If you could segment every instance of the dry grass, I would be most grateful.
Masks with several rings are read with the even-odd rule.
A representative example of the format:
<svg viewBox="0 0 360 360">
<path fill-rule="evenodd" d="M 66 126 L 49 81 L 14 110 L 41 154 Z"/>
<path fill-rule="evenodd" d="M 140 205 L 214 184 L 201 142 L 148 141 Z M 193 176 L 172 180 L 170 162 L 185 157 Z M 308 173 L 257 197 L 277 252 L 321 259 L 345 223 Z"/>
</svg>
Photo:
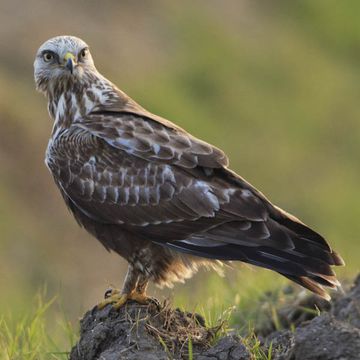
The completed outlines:
<svg viewBox="0 0 360 360">
<path fill-rule="evenodd" d="M 171 356 L 178 354 L 182 357 L 189 358 L 193 352 L 203 350 L 211 346 L 217 334 L 224 324 L 222 323 L 215 327 L 207 328 L 203 317 L 195 313 L 184 312 L 179 309 L 173 309 L 169 301 L 165 300 L 160 307 L 160 311 L 153 312 L 144 326 L 148 332 L 159 340 L 167 353 Z"/>
</svg>

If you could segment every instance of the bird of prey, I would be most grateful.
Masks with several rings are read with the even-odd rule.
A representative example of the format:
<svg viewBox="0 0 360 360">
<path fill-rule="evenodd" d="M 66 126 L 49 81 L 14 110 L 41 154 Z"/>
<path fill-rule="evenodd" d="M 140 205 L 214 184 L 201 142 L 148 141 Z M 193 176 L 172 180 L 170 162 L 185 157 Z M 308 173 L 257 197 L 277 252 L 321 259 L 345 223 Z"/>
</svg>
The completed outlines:
<svg viewBox="0 0 360 360">
<path fill-rule="evenodd" d="M 273 204 L 260 192 L 228 167 L 228 158 L 222 150 L 193 136 L 171 122 L 147 111 L 97 71 L 87 44 L 74 36 L 58 36 L 47 41 L 39 48 L 34 64 L 34 74 L 37 89 L 47 96 L 49 113 L 54 122 L 53 129 L 46 153 L 46 163 L 65 201 L 78 223 L 103 244 L 106 249 L 114 251 L 128 261 L 128 271 L 121 291 L 113 293 L 105 302 L 120 308 L 129 298 L 141 303 L 147 301 L 146 290 L 149 280 L 160 286 L 169 286 L 190 277 L 201 266 L 216 268 L 229 261 L 239 261 L 273 270 L 325 298 L 330 298 L 324 287 L 336 288 L 339 284 L 331 267 L 344 264 L 342 258 L 331 248 L 323 237 L 296 218 Z"/>
</svg>

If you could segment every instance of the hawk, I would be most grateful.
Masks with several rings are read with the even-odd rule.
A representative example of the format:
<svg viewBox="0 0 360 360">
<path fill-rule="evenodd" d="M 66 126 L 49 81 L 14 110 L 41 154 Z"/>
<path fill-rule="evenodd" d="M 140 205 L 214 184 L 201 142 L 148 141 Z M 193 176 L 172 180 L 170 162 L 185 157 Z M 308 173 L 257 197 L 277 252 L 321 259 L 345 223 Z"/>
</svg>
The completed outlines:
<svg viewBox="0 0 360 360">
<path fill-rule="evenodd" d="M 121 291 L 113 293 L 105 302 L 118 307 L 130 299 L 143 303 L 147 301 L 146 290 L 149 280 L 160 286 L 169 286 L 190 277 L 202 266 L 218 269 L 224 262 L 239 261 L 273 270 L 319 295 L 330 299 L 324 287 L 335 288 L 340 285 L 331 266 L 345 265 L 342 258 L 331 248 L 323 237 L 296 218 L 273 204 L 260 192 L 228 167 L 228 158 L 222 150 L 193 136 L 171 122 L 147 111 L 97 71 L 87 44 L 74 36 L 59 36 L 46 41 L 38 50 L 34 64 L 35 87 L 47 97 L 49 113 L 54 122 L 53 129 L 46 153 L 46 163 L 65 201 L 78 223 L 103 244 L 110 251 L 114 251 L 128 261 L 128 271 Z"/>
</svg>

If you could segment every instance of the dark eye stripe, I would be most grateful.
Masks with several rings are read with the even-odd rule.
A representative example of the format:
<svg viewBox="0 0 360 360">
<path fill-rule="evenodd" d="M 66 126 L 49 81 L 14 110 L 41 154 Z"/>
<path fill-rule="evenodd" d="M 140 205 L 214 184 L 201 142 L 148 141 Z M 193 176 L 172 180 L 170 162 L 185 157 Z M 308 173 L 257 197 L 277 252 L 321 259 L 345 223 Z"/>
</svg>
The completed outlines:
<svg viewBox="0 0 360 360">
<path fill-rule="evenodd" d="M 53 55 L 55 58 L 56 54 L 56 53 L 50 50 L 43 50 L 40 55 L 43 56 L 47 53 L 49 53 Z"/>
</svg>

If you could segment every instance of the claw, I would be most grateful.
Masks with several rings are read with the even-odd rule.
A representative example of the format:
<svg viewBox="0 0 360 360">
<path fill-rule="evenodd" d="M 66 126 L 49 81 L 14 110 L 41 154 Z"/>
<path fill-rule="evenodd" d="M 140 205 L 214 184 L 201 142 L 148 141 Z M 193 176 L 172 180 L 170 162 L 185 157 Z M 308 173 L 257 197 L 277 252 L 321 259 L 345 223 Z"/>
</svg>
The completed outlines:
<svg viewBox="0 0 360 360">
<path fill-rule="evenodd" d="M 111 303 L 114 309 L 118 309 L 122 307 L 128 300 L 131 300 L 136 302 L 142 305 L 147 305 L 152 299 L 143 294 L 137 293 L 138 292 L 133 292 L 129 294 L 121 294 L 119 290 L 110 289 L 105 292 L 104 298 L 105 296 L 105 300 L 104 300 L 97 305 L 98 309 L 102 309 L 107 305 Z"/>
<path fill-rule="evenodd" d="M 104 300 L 97 305 L 98 309 L 103 309 L 106 305 L 111 304 L 113 304 L 114 309 L 115 307 L 118 308 L 125 304 L 125 303 L 127 300 L 127 294 L 120 294 L 118 293 L 110 296 L 109 296 Z"/>
<path fill-rule="evenodd" d="M 112 295 L 119 294 L 120 292 L 120 290 L 111 288 L 109 288 L 105 291 L 104 296 L 105 300 L 106 299 L 112 296 Z"/>
</svg>

